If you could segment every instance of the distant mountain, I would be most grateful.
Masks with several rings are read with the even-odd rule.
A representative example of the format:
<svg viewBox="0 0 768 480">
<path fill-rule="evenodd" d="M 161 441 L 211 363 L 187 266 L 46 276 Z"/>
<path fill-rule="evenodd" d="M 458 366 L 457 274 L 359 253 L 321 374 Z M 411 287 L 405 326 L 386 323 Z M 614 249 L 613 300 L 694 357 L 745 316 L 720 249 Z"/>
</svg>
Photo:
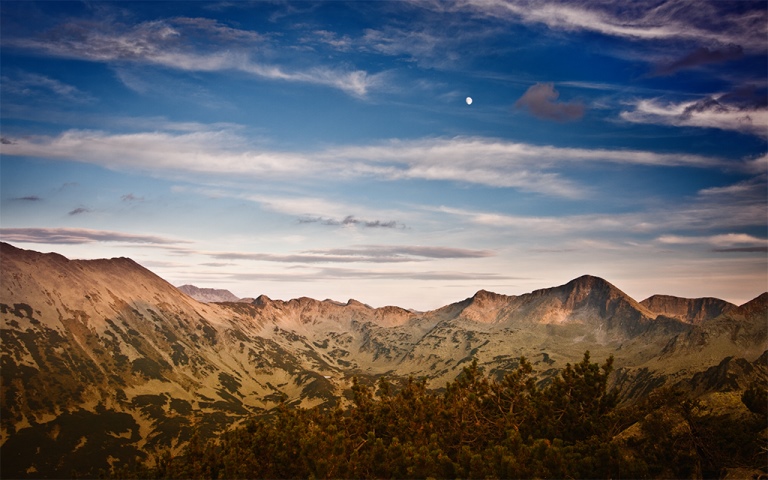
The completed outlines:
<svg viewBox="0 0 768 480">
<path fill-rule="evenodd" d="M 613 379 L 626 401 L 638 399 L 660 385 L 687 385 L 692 393 L 724 387 L 740 389 L 764 370 L 755 366 L 768 347 L 768 293 L 735 309 L 720 301 L 684 310 L 693 316 L 676 317 L 682 307 L 669 300 L 663 313 L 657 300 L 642 305 L 602 278 L 583 276 L 564 285 L 512 297 L 481 290 L 469 298 L 429 312 L 415 312 L 392 306 L 375 309 L 352 299 L 345 303 L 303 297 L 287 301 L 273 300 L 263 295 L 245 302 L 201 303 L 130 259 L 70 260 L 56 253 L 43 254 L 0 243 L 0 380 L 0 478 L 68 477 L 74 471 L 92 477 L 115 462 L 149 459 L 152 452 L 181 449 L 195 430 L 208 436 L 240 424 L 249 416 L 263 414 L 284 401 L 291 405 L 325 408 L 347 403 L 353 377 L 368 384 L 384 374 L 395 382 L 411 376 L 425 378 L 431 387 L 441 388 L 475 358 L 484 372 L 498 378 L 517 366 L 520 356 L 527 356 L 541 381 L 556 374 L 568 363 L 577 363 L 587 349 L 597 361 L 613 355 L 617 369 Z M 724 305 L 723 313 L 712 319 L 714 305 Z"/>
<path fill-rule="evenodd" d="M 188 295 L 198 301 L 207 303 L 218 302 L 237 302 L 241 300 L 227 289 L 200 288 L 193 285 L 187 284 L 177 287 L 180 291 Z"/>
<path fill-rule="evenodd" d="M 736 308 L 736 305 L 730 303 L 719 299 L 707 297 L 703 298 L 690 299 L 664 295 L 654 295 L 640 302 L 641 305 L 657 315 L 662 315 L 694 324 L 700 324 L 708 320 L 715 318 Z"/>
</svg>

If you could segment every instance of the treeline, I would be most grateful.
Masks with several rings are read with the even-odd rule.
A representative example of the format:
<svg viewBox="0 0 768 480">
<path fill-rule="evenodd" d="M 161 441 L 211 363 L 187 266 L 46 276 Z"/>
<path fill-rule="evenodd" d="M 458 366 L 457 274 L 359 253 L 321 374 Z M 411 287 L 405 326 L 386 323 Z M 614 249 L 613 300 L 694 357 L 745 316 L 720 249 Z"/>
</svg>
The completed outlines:
<svg viewBox="0 0 768 480">
<path fill-rule="evenodd" d="M 384 379 L 374 389 L 355 382 L 353 404 L 345 410 L 296 409 L 281 405 L 272 417 L 252 421 L 245 427 L 225 434 L 216 441 L 203 442 L 195 435 L 182 456 L 163 455 L 152 469 L 124 467 L 112 474 L 121 477 L 166 478 L 600 478 L 694 478 L 723 476 L 723 466 L 764 467 L 765 446 L 757 434 L 765 425 L 765 415 L 753 414 L 753 424 L 732 425 L 708 415 L 698 404 L 670 391 L 659 393 L 640 406 L 618 408 L 618 394 L 607 387 L 613 361 L 610 357 L 602 366 L 591 362 L 588 351 L 580 363 L 568 366 L 546 386 L 536 386 L 531 365 L 522 357 L 518 368 L 499 381 L 488 380 L 474 362 L 440 394 L 427 390 L 425 382 L 411 379 L 397 390 Z"/>
</svg>

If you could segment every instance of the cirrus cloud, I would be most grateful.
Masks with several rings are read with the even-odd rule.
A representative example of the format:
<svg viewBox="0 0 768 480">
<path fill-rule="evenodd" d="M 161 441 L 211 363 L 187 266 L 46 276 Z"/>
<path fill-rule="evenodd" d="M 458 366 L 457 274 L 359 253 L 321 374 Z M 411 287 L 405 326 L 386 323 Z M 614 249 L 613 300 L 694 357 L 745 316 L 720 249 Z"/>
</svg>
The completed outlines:
<svg viewBox="0 0 768 480">
<path fill-rule="evenodd" d="M 633 109 L 621 112 L 620 116 L 623 120 L 634 123 L 657 124 L 680 127 L 700 127 L 734 131 L 768 138 L 768 108 L 764 105 L 745 106 L 732 103 L 727 101 L 727 95 L 720 94 L 695 101 L 671 102 L 664 102 L 658 99 L 646 99 L 635 101 L 632 105 Z"/>
<path fill-rule="evenodd" d="M 189 132 L 149 132 L 114 134 L 100 131 L 70 130 L 57 135 L 18 138 L 3 147 L 3 154 L 91 163 L 119 171 L 136 171 L 174 178 L 182 175 L 233 178 L 333 179 L 339 181 L 368 177 L 386 181 L 413 179 L 466 183 L 519 190 L 566 198 L 578 198 L 587 195 L 585 188 L 563 176 L 562 170 L 578 165 L 606 163 L 668 167 L 676 166 L 723 169 L 748 169 L 747 164 L 694 154 L 672 154 L 647 151 L 573 148 L 531 144 L 481 137 L 428 138 L 412 140 L 391 140 L 368 145 L 353 145 L 330 147 L 311 152 L 266 150 L 254 145 L 231 130 L 218 129 Z M 307 209 L 299 214 L 311 213 Z"/>
<path fill-rule="evenodd" d="M 60 24 L 42 36 L 37 37 L 4 39 L 4 44 L 10 47 L 33 51 L 43 55 L 119 65 L 153 65 L 177 70 L 198 72 L 239 71 L 267 80 L 307 83 L 336 88 L 356 97 L 363 97 L 381 81 L 381 75 L 371 74 L 365 71 L 326 66 L 320 64 L 304 69 L 291 69 L 281 65 L 261 61 L 253 55 L 254 43 L 263 47 L 266 37 L 254 31 L 234 29 L 212 19 L 179 17 L 171 19 L 147 21 L 132 25 L 120 24 L 104 20 L 74 21 Z M 209 47 L 201 51 L 200 43 L 207 43 Z M 195 42 L 201 38 L 205 42 Z"/>
<path fill-rule="evenodd" d="M 76 228 L 57 228 L 0 228 L 0 236 L 4 241 L 26 243 L 57 244 L 85 244 L 99 242 L 117 242 L 147 244 L 169 245 L 189 242 L 151 235 L 145 235 L 111 231 Z"/>
</svg>

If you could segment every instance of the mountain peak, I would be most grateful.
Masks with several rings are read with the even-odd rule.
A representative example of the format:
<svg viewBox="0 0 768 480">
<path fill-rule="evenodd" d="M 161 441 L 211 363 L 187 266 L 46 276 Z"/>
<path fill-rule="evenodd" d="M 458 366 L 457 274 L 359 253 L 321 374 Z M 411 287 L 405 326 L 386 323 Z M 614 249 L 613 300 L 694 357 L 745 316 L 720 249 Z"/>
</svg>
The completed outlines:
<svg viewBox="0 0 768 480">
<path fill-rule="evenodd" d="M 655 314 L 678 319 L 687 323 L 698 324 L 717 317 L 722 314 L 735 309 L 737 306 L 730 303 L 716 298 L 708 297 L 691 299 L 659 294 L 649 297 L 639 303 Z"/>
<path fill-rule="evenodd" d="M 217 302 L 238 302 L 240 299 L 228 290 L 224 289 L 204 288 L 200 288 L 189 284 L 176 287 L 184 293 L 198 301 L 206 303 Z"/>
<path fill-rule="evenodd" d="M 567 287 L 585 289 L 599 289 L 603 290 L 614 289 L 618 290 L 615 286 L 601 277 L 586 274 L 572 280 L 565 285 Z"/>
<path fill-rule="evenodd" d="M 507 300 L 508 296 L 501 294 L 482 289 L 473 294 L 472 300 L 481 302 L 485 301 L 490 301 Z"/>
<path fill-rule="evenodd" d="M 368 305 L 354 299 L 349 299 L 346 304 L 346 306 L 354 306 L 361 307 L 369 309 L 372 309 L 372 307 Z"/>
</svg>

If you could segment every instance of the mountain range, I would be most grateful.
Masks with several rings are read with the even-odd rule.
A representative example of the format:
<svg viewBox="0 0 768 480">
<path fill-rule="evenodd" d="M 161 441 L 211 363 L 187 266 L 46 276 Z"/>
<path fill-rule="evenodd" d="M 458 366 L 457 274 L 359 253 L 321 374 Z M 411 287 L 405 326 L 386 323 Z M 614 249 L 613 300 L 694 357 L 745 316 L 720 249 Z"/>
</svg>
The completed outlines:
<svg viewBox="0 0 768 480">
<path fill-rule="evenodd" d="M 586 275 L 559 286 L 512 297 L 481 290 L 471 297 L 429 312 L 417 312 L 393 306 L 373 308 L 355 300 L 344 302 L 300 298 L 284 301 L 261 296 L 241 300 L 227 291 L 174 286 L 127 257 L 101 260 L 71 260 L 54 253 L 39 253 L 0 243 L 0 295 L 2 403 L 0 409 L 2 477 L 65 477 L 85 464 L 94 471 L 129 461 L 152 461 L 152 454 L 168 449 L 178 452 L 195 432 L 210 436 L 243 423 L 249 416 L 266 414 L 282 402 L 294 406 L 328 408 L 347 403 L 353 378 L 369 384 L 383 375 L 396 382 L 410 376 L 425 378 L 431 388 L 440 389 L 474 359 L 486 374 L 499 378 L 517 366 L 522 355 L 532 363 L 540 382 L 545 382 L 569 363 L 577 363 L 588 349 L 595 360 L 614 356 L 616 369 L 611 379 L 625 402 L 638 401 L 660 386 L 676 386 L 703 398 L 723 391 L 742 392 L 750 382 L 768 380 L 768 292 L 740 306 L 713 298 L 687 299 L 658 294 L 638 302 L 607 281 Z"/>
</svg>

